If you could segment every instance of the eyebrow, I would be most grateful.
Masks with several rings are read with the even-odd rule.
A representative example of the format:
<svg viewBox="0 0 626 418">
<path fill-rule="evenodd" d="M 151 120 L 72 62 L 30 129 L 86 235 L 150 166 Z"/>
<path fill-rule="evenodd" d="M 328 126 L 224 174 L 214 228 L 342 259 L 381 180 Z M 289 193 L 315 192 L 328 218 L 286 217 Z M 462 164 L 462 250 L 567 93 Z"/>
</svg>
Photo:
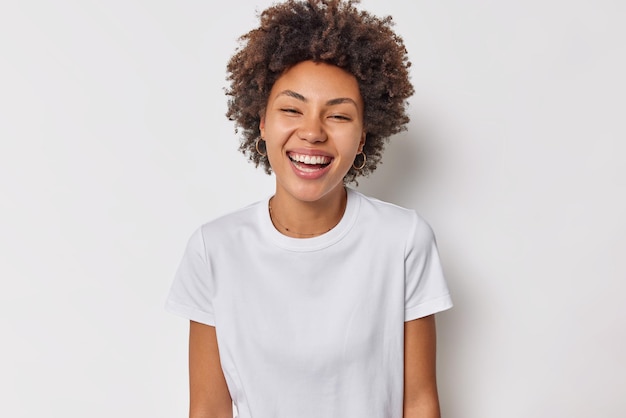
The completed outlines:
<svg viewBox="0 0 626 418">
<path fill-rule="evenodd" d="M 337 98 L 326 101 L 326 105 L 331 106 L 346 103 L 351 103 L 358 108 L 357 103 L 352 98 L 346 97 L 341 98 Z M 296 99 L 305 103 L 308 102 L 307 98 L 300 94 L 291 90 L 285 90 L 278 94 L 278 96 L 285 95 Z"/>
</svg>

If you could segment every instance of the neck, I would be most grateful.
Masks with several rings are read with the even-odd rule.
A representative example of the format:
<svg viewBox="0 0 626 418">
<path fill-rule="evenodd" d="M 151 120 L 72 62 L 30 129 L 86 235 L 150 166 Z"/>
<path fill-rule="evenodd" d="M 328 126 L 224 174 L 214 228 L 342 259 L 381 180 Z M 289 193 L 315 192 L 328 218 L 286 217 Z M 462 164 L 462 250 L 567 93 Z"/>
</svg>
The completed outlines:
<svg viewBox="0 0 626 418">
<path fill-rule="evenodd" d="M 270 199 L 269 206 L 270 216 L 275 228 L 284 235 L 296 238 L 307 238 L 321 235 L 329 231 L 339 223 L 344 214 L 347 202 L 347 193 L 345 188 L 341 188 L 338 192 L 319 200 L 312 202 L 308 202 L 295 199 L 291 199 L 278 192 Z"/>
</svg>

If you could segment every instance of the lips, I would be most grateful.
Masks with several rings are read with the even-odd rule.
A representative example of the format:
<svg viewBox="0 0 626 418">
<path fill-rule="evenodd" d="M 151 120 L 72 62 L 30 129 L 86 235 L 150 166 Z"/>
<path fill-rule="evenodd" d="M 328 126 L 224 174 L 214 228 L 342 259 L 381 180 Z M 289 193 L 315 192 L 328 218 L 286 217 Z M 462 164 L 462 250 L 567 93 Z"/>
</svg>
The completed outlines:
<svg viewBox="0 0 626 418">
<path fill-rule="evenodd" d="M 308 165 L 326 165 L 330 163 L 332 159 L 331 157 L 321 155 L 317 155 L 299 154 L 291 151 L 288 155 L 292 162 L 301 163 Z"/>
<path fill-rule="evenodd" d="M 333 158 L 325 155 L 319 155 L 303 154 L 295 152 L 289 152 L 288 156 L 294 168 L 302 174 L 307 174 L 312 175 L 316 173 L 321 174 L 324 169 L 332 162 Z"/>
<path fill-rule="evenodd" d="M 332 161 L 332 157 L 321 155 L 317 155 L 301 154 L 292 152 L 287 155 L 291 161 L 300 168 L 307 169 L 319 169 L 324 167 L 328 165 Z"/>
</svg>

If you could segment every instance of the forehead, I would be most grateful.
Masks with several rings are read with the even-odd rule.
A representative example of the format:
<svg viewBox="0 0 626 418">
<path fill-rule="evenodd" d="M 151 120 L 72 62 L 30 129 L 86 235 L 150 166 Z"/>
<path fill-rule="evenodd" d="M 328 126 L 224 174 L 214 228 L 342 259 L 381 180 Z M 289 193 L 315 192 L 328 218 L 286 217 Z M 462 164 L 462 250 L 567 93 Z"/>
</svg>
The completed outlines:
<svg viewBox="0 0 626 418">
<path fill-rule="evenodd" d="M 272 88 L 270 95 L 270 99 L 275 98 L 283 91 L 288 90 L 298 93 L 308 100 L 320 99 L 325 101 L 340 98 L 350 98 L 358 104 L 362 104 L 362 100 L 358 83 L 355 77 L 348 72 L 336 66 L 324 63 L 318 63 L 311 61 L 304 61 L 286 70 L 277 80 Z"/>
</svg>

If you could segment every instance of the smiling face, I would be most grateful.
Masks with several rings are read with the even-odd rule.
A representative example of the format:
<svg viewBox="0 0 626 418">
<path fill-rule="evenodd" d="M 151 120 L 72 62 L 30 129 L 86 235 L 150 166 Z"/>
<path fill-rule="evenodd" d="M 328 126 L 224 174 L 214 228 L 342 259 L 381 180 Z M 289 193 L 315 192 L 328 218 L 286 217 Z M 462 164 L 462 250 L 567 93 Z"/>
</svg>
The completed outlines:
<svg viewBox="0 0 626 418">
<path fill-rule="evenodd" d="M 322 199 L 339 198 L 343 193 L 343 179 L 353 163 L 356 155 L 362 148 L 365 137 L 363 126 L 363 104 L 356 77 L 334 65 L 304 61 L 290 68 L 275 82 L 269 96 L 266 109 L 260 123 L 261 136 L 266 142 L 267 156 L 276 178 L 276 199 L 294 199 L 304 202 L 315 202 Z"/>
</svg>

